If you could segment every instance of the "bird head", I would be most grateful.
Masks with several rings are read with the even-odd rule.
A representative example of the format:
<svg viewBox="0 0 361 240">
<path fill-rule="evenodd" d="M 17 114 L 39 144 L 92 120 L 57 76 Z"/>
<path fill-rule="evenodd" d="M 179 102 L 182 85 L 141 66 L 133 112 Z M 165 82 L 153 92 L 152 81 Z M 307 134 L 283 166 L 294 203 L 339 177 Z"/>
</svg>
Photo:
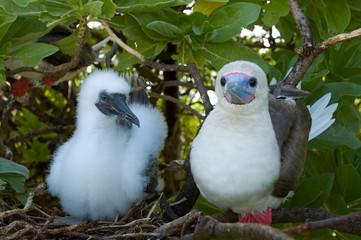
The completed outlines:
<svg viewBox="0 0 361 240">
<path fill-rule="evenodd" d="M 88 76 L 81 88 L 78 98 L 78 117 L 87 117 L 89 122 L 90 117 L 104 120 L 108 119 L 111 121 L 115 120 L 116 123 L 123 125 L 127 128 L 131 128 L 133 124 L 140 126 L 139 120 L 135 114 L 130 109 L 127 104 L 128 96 L 130 91 L 130 87 L 126 80 L 113 71 L 111 70 L 100 70 L 102 71 L 97 71 Z"/>
<path fill-rule="evenodd" d="M 218 99 L 218 103 L 223 107 L 231 111 L 240 111 L 243 113 L 251 113 L 258 110 L 258 108 L 263 106 L 268 103 L 268 88 L 266 75 L 260 67 L 254 63 L 246 61 L 237 61 L 225 65 L 219 72 L 216 81 L 216 94 Z"/>
</svg>

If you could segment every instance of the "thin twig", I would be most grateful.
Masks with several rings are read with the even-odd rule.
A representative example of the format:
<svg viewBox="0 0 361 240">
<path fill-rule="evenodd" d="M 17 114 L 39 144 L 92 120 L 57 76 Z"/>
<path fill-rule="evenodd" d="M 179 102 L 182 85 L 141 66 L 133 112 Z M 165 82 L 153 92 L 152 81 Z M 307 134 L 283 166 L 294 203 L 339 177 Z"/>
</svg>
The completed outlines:
<svg viewBox="0 0 361 240">
<path fill-rule="evenodd" d="M 199 73 L 195 64 L 193 63 L 189 63 L 191 64 L 187 64 L 188 68 L 190 73 L 194 79 L 198 90 L 200 94 L 205 108 L 206 114 L 207 116 L 209 113 L 213 108 L 212 103 L 211 105 L 210 100 L 204 85 L 203 80 Z"/>
<path fill-rule="evenodd" d="M 320 51 L 322 51 L 328 48 L 333 45 L 334 45 L 340 42 L 350 40 L 361 36 L 361 28 L 360 28 L 358 29 L 357 29 L 348 33 L 345 33 L 337 35 L 333 37 L 331 37 L 325 40 L 321 43 L 316 45 L 316 47 L 315 48 Z"/>
<path fill-rule="evenodd" d="M 10 210 L 3 212 L 0 213 L 0 220 L 2 220 L 2 219 L 15 214 L 22 214 L 28 211 L 30 208 L 33 202 L 33 197 L 38 194 L 40 190 L 44 188 L 45 184 L 43 183 L 42 183 L 37 186 L 37 187 L 33 192 L 28 195 L 27 201 L 24 207 L 25 208 L 20 209 L 16 209 Z"/>
<path fill-rule="evenodd" d="M 163 95 L 152 92 L 149 92 L 149 96 L 151 97 L 163 99 L 180 105 L 185 109 L 191 112 L 197 117 L 200 119 L 204 119 L 205 117 L 192 108 L 190 106 L 176 98 L 167 95 Z"/>
<path fill-rule="evenodd" d="M 205 106 L 206 112 L 207 115 L 211 111 L 213 107 L 210 102 L 208 96 L 204 87 L 203 80 L 200 75 L 197 69 L 195 64 L 191 63 L 186 65 L 177 65 L 163 64 L 155 62 L 147 58 L 140 53 L 134 49 L 130 47 L 119 38 L 116 35 L 105 21 L 103 19 L 102 24 L 108 33 L 116 43 L 125 50 L 132 55 L 138 58 L 144 64 L 162 71 L 172 71 L 189 72 L 195 80 L 197 88 L 201 95 L 202 100 Z M 197 116 L 200 117 L 199 113 Z"/>
<path fill-rule="evenodd" d="M 287 228 L 283 230 L 286 233 L 290 235 L 301 234 L 309 232 L 315 230 L 323 228 L 333 228 L 338 226 L 341 225 L 358 222 L 361 222 L 361 210 L 360 212 L 356 212 L 346 215 L 327 219 L 319 221 L 306 223 L 301 225 L 290 228 Z"/>
<path fill-rule="evenodd" d="M 5 134 L 5 130 L 7 127 L 8 113 L 11 108 L 13 103 L 14 103 L 14 95 L 10 94 L 9 98 L 7 101 L 2 113 L 1 119 L 0 136 L 0 146 L 1 150 L 5 153 L 5 157 L 10 160 L 12 160 L 13 154 L 9 147 L 8 147 L 4 144 L 3 139 Z"/>
<path fill-rule="evenodd" d="M 301 36 L 301 46 L 298 52 L 298 58 L 290 73 L 286 76 L 284 80 L 278 83 L 279 86 L 285 85 L 289 85 L 296 86 L 300 82 L 315 59 L 318 55 L 331 46 L 335 44 L 340 42 L 349 40 L 361 36 L 361 29 L 355 30 L 349 33 L 343 33 L 325 40 L 321 43 L 314 45 L 313 42 L 312 32 L 309 23 L 302 10 L 298 0 L 288 0 L 288 3 L 296 23 L 299 29 Z"/>
<path fill-rule="evenodd" d="M 16 142 L 23 141 L 29 138 L 32 138 L 36 136 L 42 135 L 53 132 L 63 132 L 74 128 L 74 125 L 68 125 L 66 126 L 55 126 L 37 130 L 20 135 L 10 139 L 7 139 L 3 142 L 6 144 L 11 144 Z"/>
</svg>

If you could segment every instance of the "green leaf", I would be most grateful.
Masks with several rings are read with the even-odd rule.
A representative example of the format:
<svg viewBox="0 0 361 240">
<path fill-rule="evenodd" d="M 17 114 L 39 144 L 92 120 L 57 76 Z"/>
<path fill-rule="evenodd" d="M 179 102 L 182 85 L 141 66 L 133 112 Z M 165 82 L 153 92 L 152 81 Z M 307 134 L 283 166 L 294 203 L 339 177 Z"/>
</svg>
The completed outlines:
<svg viewBox="0 0 361 240">
<path fill-rule="evenodd" d="M 17 49 L 11 53 L 12 57 L 12 60 L 19 60 L 19 59 L 23 62 L 25 66 L 35 66 L 42 59 L 53 54 L 59 50 L 56 46 L 48 44 L 40 43 L 32 43 L 25 45 L 18 49 Z"/>
<path fill-rule="evenodd" d="M 336 170 L 335 174 L 335 184 L 334 191 L 339 194 L 342 195 L 346 203 L 348 204 L 352 202 L 357 200 L 361 200 L 361 188 L 360 190 L 361 182 L 361 177 L 357 170 L 356 171 L 355 167 L 349 164 L 348 164 L 341 166 Z"/>
<path fill-rule="evenodd" d="M 21 151 L 23 155 L 24 158 L 22 162 L 25 163 L 33 163 L 37 164 L 42 162 L 46 162 L 49 160 L 50 152 L 49 148 L 48 148 L 50 141 L 45 142 L 41 142 L 37 139 L 36 138 L 31 141 L 28 141 L 29 147 L 30 148 L 22 148 Z"/>
<path fill-rule="evenodd" d="M 0 8 L 0 40 L 2 39 L 13 22 L 16 20 L 17 16 L 15 15 L 10 14 L 6 13 L 3 9 Z"/>
<path fill-rule="evenodd" d="M 0 70 L 0 84 L 4 83 L 6 80 L 6 76 L 4 71 L 2 70 Z"/>
<path fill-rule="evenodd" d="M 29 6 L 25 7 L 20 6 L 15 3 L 14 1 L 4 0 L 0 0 L 0 5 L 7 13 L 19 16 L 39 17 L 41 13 L 45 12 L 46 11 L 44 5 L 38 4 L 30 4 Z"/>
<path fill-rule="evenodd" d="M 19 174 L 25 177 L 27 177 L 29 170 L 24 166 L 14 162 L 0 157 L 0 173 L 12 173 Z"/>
<path fill-rule="evenodd" d="M 39 0 L 13 0 L 16 4 L 22 7 L 27 7 L 29 3 L 35 2 Z"/>
<path fill-rule="evenodd" d="M 346 1 L 347 0 L 336 0 L 338 1 L 330 0 L 324 0 L 320 1 L 313 1 L 316 3 L 320 3 L 319 7 L 324 9 L 326 13 L 326 19 L 330 33 L 333 35 L 340 34 L 338 33 L 343 33 L 350 21 L 351 13 L 350 15 L 350 10 Z"/>
<path fill-rule="evenodd" d="M 103 2 L 101 1 L 94 1 L 90 2 L 87 2 L 84 6 L 84 10 L 85 14 L 90 15 L 96 17 L 101 15 L 101 9 L 103 5 Z"/>
<path fill-rule="evenodd" d="M 218 70 L 228 63 L 239 60 L 245 60 L 249 61 L 254 62 L 260 66 L 265 72 L 267 74 L 269 70 L 268 66 L 259 55 L 254 52 L 247 47 L 238 42 L 232 41 L 234 40 L 230 40 L 222 43 L 205 43 L 206 58 L 212 65 L 214 67 Z"/>
<path fill-rule="evenodd" d="M 354 83 L 350 82 L 336 82 L 332 83 L 329 83 L 325 84 L 317 90 L 317 95 L 312 96 L 312 100 L 316 100 L 316 98 L 322 96 L 327 93 L 330 92 L 332 93 L 331 102 L 333 102 L 338 101 L 341 97 L 346 96 L 360 97 L 361 95 L 361 85 L 359 84 Z"/>
<path fill-rule="evenodd" d="M 125 15 L 113 17 L 111 22 L 108 22 L 110 26 L 120 29 L 121 29 L 122 33 L 132 40 L 140 40 L 151 41 L 151 40 L 145 33 L 142 29 L 141 25 L 140 24 L 136 19 L 136 18 L 128 14 L 125 14 Z"/>
<path fill-rule="evenodd" d="M 218 208 L 214 205 L 210 203 L 201 195 L 200 194 L 196 202 L 193 207 L 193 208 L 198 210 L 206 215 L 212 215 L 216 213 L 222 212 L 222 210 Z"/>
<path fill-rule="evenodd" d="M 345 215 L 350 213 L 351 212 L 348 207 L 343 197 L 339 194 L 335 194 L 330 196 L 326 203 L 327 210 L 335 213 L 341 215 Z"/>
<path fill-rule="evenodd" d="M 0 46 L 0 58 L 5 57 L 7 56 L 10 49 L 11 43 L 9 42 L 8 42 L 4 43 L 4 44 Z M 2 69 L 1 67 L 0 70 Z"/>
<path fill-rule="evenodd" d="M 37 19 L 19 17 L 11 26 L 3 39 L 7 39 L 7 41 L 11 40 L 12 45 L 14 48 L 14 46 L 26 43 L 30 41 L 33 41 L 49 32 L 51 29 L 46 26 L 46 23 L 42 22 Z"/>
<path fill-rule="evenodd" d="M 152 21 L 154 22 L 150 22 L 147 26 L 147 28 L 151 29 L 160 34 L 168 38 L 178 38 L 183 36 L 184 34 L 184 30 L 172 24 L 162 21 Z"/>
<path fill-rule="evenodd" d="M 217 35 L 210 41 L 215 42 L 223 42 L 228 40 L 242 31 L 242 27 L 245 27 L 251 23 L 255 22 L 258 18 L 260 13 L 261 7 L 257 4 L 242 2 L 237 2 L 239 3 L 228 4 L 217 9 L 209 16 L 209 22 L 215 29 L 217 31 Z"/>
<path fill-rule="evenodd" d="M 353 149 L 356 149 L 361 147 L 361 141 L 354 135 L 347 130 L 344 126 L 340 125 L 337 123 L 333 123 L 328 129 L 316 138 L 310 141 L 309 143 L 309 147 L 311 148 L 315 148 L 321 150 L 326 150 L 335 149 L 341 146 L 346 146 Z"/>
<path fill-rule="evenodd" d="M 52 43 L 54 45 L 58 47 L 63 53 L 68 55 L 71 56 L 73 55 L 75 49 L 79 31 L 77 28 L 72 34 L 67 37 L 60 40 Z M 84 42 L 87 42 L 90 37 L 90 33 L 88 28 L 87 28 L 85 33 Z"/>
<path fill-rule="evenodd" d="M 101 9 L 102 16 L 104 16 L 106 18 L 110 18 L 114 16 L 116 8 L 116 6 L 113 2 L 112 0 L 105 0 L 103 5 Z"/>
<path fill-rule="evenodd" d="M 6 182 L 6 183 L 10 185 L 10 187 L 14 189 L 17 193 L 21 193 L 24 192 L 24 185 L 26 178 L 23 176 L 15 174 L 12 174 L 0 173 L 0 179 L 1 179 Z"/>
<path fill-rule="evenodd" d="M 290 203 L 291 207 L 306 207 L 317 208 L 321 206 L 330 195 L 334 180 L 334 173 L 324 173 L 304 179 L 295 190 L 295 194 Z"/>
<path fill-rule="evenodd" d="M 272 0 L 264 6 L 264 12 L 262 15 L 262 20 L 265 25 L 269 27 L 273 27 L 272 26 L 277 24 L 281 16 L 287 16 L 290 10 L 287 3 L 287 0 Z"/>
<path fill-rule="evenodd" d="M 168 7 L 172 7 L 182 5 L 186 5 L 192 2 L 192 0 L 154 0 L 150 1 L 140 0 L 114 0 L 114 2 L 117 6 L 117 11 L 121 13 L 141 13 L 150 12 L 159 9 Z"/>
<path fill-rule="evenodd" d="M 166 46 L 166 42 L 157 42 L 137 41 L 130 41 L 132 42 L 128 42 L 128 45 L 138 51 L 147 58 L 152 58 L 156 56 L 161 52 L 162 52 L 165 46 Z M 140 60 L 135 57 L 127 52 L 124 51 L 119 57 L 119 62 L 117 66 L 117 70 L 124 70 L 139 62 Z"/>
</svg>

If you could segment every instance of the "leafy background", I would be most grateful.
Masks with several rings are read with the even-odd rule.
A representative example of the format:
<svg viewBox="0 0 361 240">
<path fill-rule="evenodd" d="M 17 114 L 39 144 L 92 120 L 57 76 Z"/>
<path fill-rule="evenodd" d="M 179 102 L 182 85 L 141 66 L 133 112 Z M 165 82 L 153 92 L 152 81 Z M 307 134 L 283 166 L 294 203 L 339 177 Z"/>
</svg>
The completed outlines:
<svg viewBox="0 0 361 240">
<path fill-rule="evenodd" d="M 0 70 L 1 98 L 3 102 L 9 98 L 9 88 L 17 81 L 7 74 L 6 61 L 21 60 L 25 66 L 33 67 L 42 59 L 60 50 L 71 55 L 75 46 L 76 34 L 70 35 L 63 43 L 53 44 L 37 43 L 33 41 L 46 34 L 56 25 L 63 24 L 74 27 L 84 15 L 88 22 L 99 22 L 104 19 L 128 45 L 134 48 L 145 56 L 161 63 L 196 63 L 206 86 L 213 86 L 216 73 L 225 63 L 241 59 L 255 62 L 261 66 L 270 81 L 273 77 L 281 81 L 296 61 L 301 39 L 286 0 L 213 1 L 163 0 L 148 1 L 144 0 L 0 0 Z M 336 120 L 332 126 L 318 137 L 309 142 L 307 160 L 301 181 L 292 198 L 285 203 L 283 207 L 315 207 L 342 214 L 361 210 L 361 152 L 360 129 L 361 115 L 361 37 L 331 47 L 316 58 L 302 81 L 302 89 L 314 94 L 302 100 L 307 104 L 311 104 L 328 92 L 332 93 L 331 103 L 339 104 L 334 116 Z M 27 191 L 45 179 L 51 155 L 58 145 L 71 135 L 71 129 L 11 141 L 14 137 L 41 129 L 58 126 L 73 126 L 76 105 L 75 96 L 85 76 L 93 69 L 106 66 L 101 62 L 95 62 L 91 66 L 80 72 L 70 85 L 66 82 L 50 87 L 34 80 L 24 98 L 17 97 L 7 122 L 0 122 L 7 127 L 2 130 L 2 139 L 14 152 L 13 162 L 0 157 L 0 193 L 3 202 L 11 205 L 24 201 Z M 322 0 L 318 1 L 302 0 L 300 4 L 310 23 L 315 44 L 335 35 L 361 27 L 361 2 L 357 0 Z M 164 165 L 176 159 L 186 159 L 191 142 L 201 121 L 185 109 L 163 100 L 152 99 L 153 103 L 163 110 L 170 128 L 165 148 L 159 160 Z M 169 74 L 149 68 L 141 64 L 139 60 L 125 51 L 119 49 L 112 61 L 112 66 L 119 72 L 136 72 L 150 79 L 164 83 L 170 80 L 177 80 L 188 83 L 192 81 L 190 75 L 182 73 Z M 165 87 L 161 85 L 150 87 L 150 91 L 170 95 L 179 99 L 204 115 L 204 109 L 196 90 L 188 87 Z M 166 181 L 165 194 L 169 197 L 175 196 L 179 190 L 184 172 L 165 169 L 163 175 Z M 103 28 L 91 26 L 87 40 L 91 45 L 108 36 Z M 332 231 L 326 229 L 309 234 L 306 238 L 331 238 Z M 211 213 L 216 209 L 201 198 L 196 206 L 206 213 Z M 261 26 L 264 31 L 257 35 L 241 34 L 244 29 L 254 30 L 255 26 Z M 338 239 L 356 239 L 356 237 L 342 233 L 337 233 Z M 108 44 L 101 49 L 99 56 L 103 55 L 112 47 Z M 39 202 L 44 206 L 50 203 L 45 194 Z"/>
</svg>

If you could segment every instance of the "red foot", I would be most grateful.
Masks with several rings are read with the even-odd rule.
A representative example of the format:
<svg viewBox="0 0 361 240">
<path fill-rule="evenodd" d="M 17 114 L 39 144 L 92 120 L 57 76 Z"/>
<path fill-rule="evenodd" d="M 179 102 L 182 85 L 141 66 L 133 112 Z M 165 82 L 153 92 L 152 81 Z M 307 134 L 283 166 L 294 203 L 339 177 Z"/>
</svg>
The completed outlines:
<svg viewBox="0 0 361 240">
<path fill-rule="evenodd" d="M 271 225 L 272 223 L 272 210 L 271 208 L 267 208 L 267 210 L 262 212 L 247 213 L 244 217 L 240 214 L 238 214 L 239 218 L 239 222 L 246 223 L 259 223 L 267 225 Z"/>
</svg>

